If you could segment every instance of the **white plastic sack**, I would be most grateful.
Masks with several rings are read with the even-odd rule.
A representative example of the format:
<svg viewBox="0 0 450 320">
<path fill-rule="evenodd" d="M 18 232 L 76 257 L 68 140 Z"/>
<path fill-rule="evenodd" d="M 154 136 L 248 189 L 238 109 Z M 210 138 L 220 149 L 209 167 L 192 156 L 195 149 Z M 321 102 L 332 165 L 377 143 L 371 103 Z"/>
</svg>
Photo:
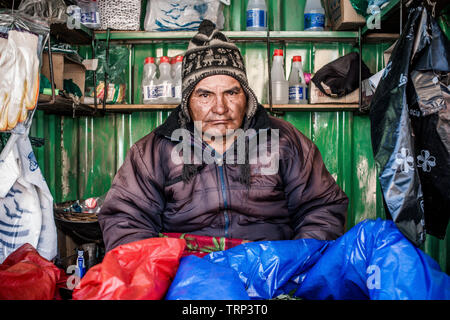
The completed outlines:
<svg viewBox="0 0 450 320">
<path fill-rule="evenodd" d="M 0 162 L 0 264 L 4 261 L 8 255 L 27 242 L 35 247 L 41 256 L 49 260 L 53 259 L 57 253 L 57 234 L 53 214 L 53 198 L 36 161 L 28 135 L 24 135 L 19 137 L 12 149 L 4 160 Z"/>
<path fill-rule="evenodd" d="M 223 29 L 224 23 L 223 7 L 224 3 L 229 5 L 229 1 L 211 0 L 149 0 L 147 4 L 147 8 L 144 26 L 145 31 L 197 31 L 200 24 L 205 18 L 215 23 L 218 29 Z"/>
</svg>

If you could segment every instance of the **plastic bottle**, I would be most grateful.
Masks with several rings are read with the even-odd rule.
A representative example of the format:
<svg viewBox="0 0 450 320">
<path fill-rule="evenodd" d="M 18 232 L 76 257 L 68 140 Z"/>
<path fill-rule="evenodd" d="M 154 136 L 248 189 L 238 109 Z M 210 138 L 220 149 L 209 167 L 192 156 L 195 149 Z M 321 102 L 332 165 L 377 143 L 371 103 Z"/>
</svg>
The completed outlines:
<svg viewBox="0 0 450 320">
<path fill-rule="evenodd" d="M 272 68 L 271 70 L 272 92 L 272 104 L 288 104 L 289 100 L 289 84 L 285 77 L 284 67 L 283 60 L 283 50 L 279 49 L 275 49 L 274 51 Z"/>
<path fill-rule="evenodd" d="M 246 16 L 246 30 L 251 31 L 263 31 L 267 30 L 267 8 L 265 0 L 249 0 L 247 7 Z"/>
<path fill-rule="evenodd" d="M 173 94 L 172 92 L 173 99 L 173 103 L 177 104 L 181 103 L 182 87 L 182 66 L 183 56 L 181 55 L 177 55 L 173 60 L 173 89 Z"/>
<path fill-rule="evenodd" d="M 159 79 L 158 88 L 159 101 L 164 104 L 171 104 L 173 100 L 172 99 L 172 86 L 173 88 L 171 73 L 171 66 L 169 62 L 169 57 L 163 55 L 160 59 L 159 69 L 160 73 Z"/>
<path fill-rule="evenodd" d="M 85 25 L 87 27 L 92 29 L 96 29 L 100 28 L 100 18 L 97 4 L 96 0 L 78 0 L 77 3 L 81 10 L 81 23 Z"/>
<path fill-rule="evenodd" d="M 325 23 L 325 12 L 321 4 L 320 0 L 307 0 L 304 11 L 304 31 L 323 31 Z"/>
<path fill-rule="evenodd" d="M 82 250 L 77 250 L 78 255 L 77 260 L 76 271 L 76 275 L 81 279 L 84 275 L 86 271 L 84 256 L 84 251 Z"/>
<path fill-rule="evenodd" d="M 80 206 L 82 208 L 82 212 L 85 213 L 99 213 L 100 210 L 106 197 L 106 194 L 103 195 L 99 197 L 92 197 L 85 200 L 84 201 Z"/>
<path fill-rule="evenodd" d="M 143 104 L 154 104 L 158 103 L 159 99 L 158 86 L 157 72 L 157 68 L 155 64 L 155 59 L 152 57 L 147 57 L 144 62 L 143 77 L 142 82 L 142 86 Z"/>
<path fill-rule="evenodd" d="M 289 79 L 289 104 L 308 104 L 307 95 L 307 86 L 302 67 L 301 56 L 295 56 L 292 58 L 292 62 L 291 69 Z"/>
</svg>

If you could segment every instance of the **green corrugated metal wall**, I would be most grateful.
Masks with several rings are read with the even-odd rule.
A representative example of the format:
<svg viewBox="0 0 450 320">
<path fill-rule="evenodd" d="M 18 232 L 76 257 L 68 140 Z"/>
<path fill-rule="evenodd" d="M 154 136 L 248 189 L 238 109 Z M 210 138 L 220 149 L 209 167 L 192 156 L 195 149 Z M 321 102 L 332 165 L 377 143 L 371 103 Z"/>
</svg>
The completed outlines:
<svg viewBox="0 0 450 320">
<path fill-rule="evenodd" d="M 44 147 L 35 149 L 36 156 L 54 197 L 56 202 L 99 196 L 108 191 L 115 173 L 123 162 L 127 152 L 131 145 L 163 122 L 170 112 L 135 112 L 131 114 L 110 114 L 102 118 L 79 117 L 75 118 L 46 115 L 38 111 L 35 117 L 30 135 L 47 139 Z M 364 219 L 385 218 L 381 195 L 371 146 L 370 123 L 368 116 L 343 111 L 319 112 L 285 112 L 282 117 L 293 124 L 316 143 L 323 156 L 326 166 L 350 198 L 350 204 L 347 222 L 347 230 Z M 262 103 L 267 103 L 267 48 L 264 42 L 238 43 L 246 60 L 249 81 Z M 313 71 L 314 55 L 320 50 L 328 50 L 337 57 L 356 49 L 349 43 L 325 43 L 289 42 L 272 44 L 271 48 L 284 48 L 286 55 L 286 69 L 289 74 L 291 57 L 298 54 L 302 55 L 305 71 Z M 270 24 L 272 30 L 302 30 L 304 22 L 300 18 L 304 3 L 295 0 L 273 0 L 268 2 L 273 13 Z M 134 81 L 139 84 L 142 76 L 141 67 L 146 56 L 157 56 L 182 54 L 188 44 L 171 42 L 158 44 L 141 44 L 130 47 L 130 63 L 135 66 Z M 439 262 L 443 270 L 450 274 L 449 237 L 441 241 L 429 235 L 423 249 L 431 256 Z M 244 14 L 247 1 L 233 0 L 233 5 L 225 9 L 225 30 L 244 30 L 245 24 Z M 384 67 L 383 51 L 389 47 L 389 43 L 363 45 L 363 59 L 373 73 Z M 134 103 L 140 103 L 140 89 L 136 88 L 134 95 Z M 80 50 L 82 54 L 90 50 Z M 132 98 L 128 97 L 129 104 Z"/>
</svg>

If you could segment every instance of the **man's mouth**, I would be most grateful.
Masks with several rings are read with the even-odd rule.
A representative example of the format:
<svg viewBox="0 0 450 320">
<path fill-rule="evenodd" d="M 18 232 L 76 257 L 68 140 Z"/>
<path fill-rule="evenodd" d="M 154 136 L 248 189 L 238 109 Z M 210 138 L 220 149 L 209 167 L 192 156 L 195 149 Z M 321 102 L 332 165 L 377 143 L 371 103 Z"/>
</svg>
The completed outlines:
<svg viewBox="0 0 450 320">
<path fill-rule="evenodd" d="M 230 121 L 228 120 L 214 120 L 210 121 L 208 121 L 210 124 L 215 125 L 222 124 L 226 124 Z"/>
</svg>

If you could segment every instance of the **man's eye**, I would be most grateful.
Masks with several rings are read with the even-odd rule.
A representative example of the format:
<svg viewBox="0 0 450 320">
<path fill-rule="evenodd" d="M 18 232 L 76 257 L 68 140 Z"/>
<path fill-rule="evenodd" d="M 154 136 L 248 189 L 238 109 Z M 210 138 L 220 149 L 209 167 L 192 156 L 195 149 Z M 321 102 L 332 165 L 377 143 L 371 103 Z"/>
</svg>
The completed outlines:
<svg viewBox="0 0 450 320">
<path fill-rule="evenodd" d="M 207 98 L 209 97 L 209 94 L 205 93 L 201 94 L 200 93 L 200 97 Z"/>
</svg>

